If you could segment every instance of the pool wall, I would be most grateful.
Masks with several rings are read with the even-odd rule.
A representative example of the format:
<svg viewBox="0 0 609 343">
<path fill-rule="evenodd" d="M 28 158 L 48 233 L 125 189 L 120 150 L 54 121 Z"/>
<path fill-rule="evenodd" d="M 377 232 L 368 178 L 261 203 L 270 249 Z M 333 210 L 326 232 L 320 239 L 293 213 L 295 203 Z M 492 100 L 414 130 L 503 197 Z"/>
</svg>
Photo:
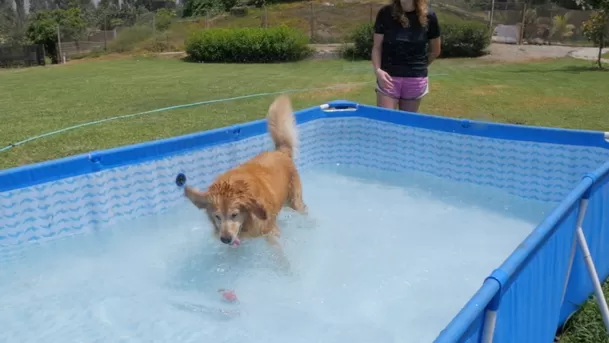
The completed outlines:
<svg viewBox="0 0 609 343">
<path fill-rule="evenodd" d="M 524 198 L 553 202 L 556 207 L 502 265 L 489 275 L 479 290 L 439 335 L 436 342 L 481 342 L 485 325 L 496 342 L 551 342 L 558 326 L 585 301 L 593 290 L 580 249 L 573 250 L 581 198 L 589 199 L 583 227 L 600 279 L 609 277 L 609 261 L 600 258 L 609 252 L 609 145 L 602 132 L 566 130 L 507 125 L 397 112 L 340 100 L 297 112 L 301 143 L 298 159 L 299 169 L 322 164 L 350 164 L 395 171 L 415 170 L 458 181 L 495 187 Z M 98 230 L 121 221 L 164 212 L 185 202 L 181 188 L 175 184 L 176 174 L 185 173 L 188 184 L 205 187 L 221 172 L 272 146 L 266 134 L 266 122 L 262 120 L 205 132 L 92 153 L 0 171 L 0 247 L 42 241 Z"/>
</svg>

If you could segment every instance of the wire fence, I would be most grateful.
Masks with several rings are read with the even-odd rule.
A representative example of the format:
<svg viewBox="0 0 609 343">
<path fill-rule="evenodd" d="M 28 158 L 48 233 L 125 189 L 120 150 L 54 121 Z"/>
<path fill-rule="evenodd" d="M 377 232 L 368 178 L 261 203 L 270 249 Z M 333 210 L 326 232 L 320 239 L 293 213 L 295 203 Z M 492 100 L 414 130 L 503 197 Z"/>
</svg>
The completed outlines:
<svg viewBox="0 0 609 343">
<path fill-rule="evenodd" d="M 152 12 L 140 13 L 128 21 L 119 22 L 113 17 L 98 18 L 97 23 L 76 38 L 66 35 L 60 26 L 57 31 L 57 60 L 61 62 L 98 51 L 126 52 L 137 48 L 155 52 L 182 51 L 185 38 L 193 31 L 207 28 L 256 27 L 265 28 L 282 25 L 298 28 L 308 35 L 311 43 L 323 44 L 351 42 L 350 34 L 361 24 L 373 23 L 379 10 L 388 1 L 382 0 L 365 2 L 356 0 L 317 0 L 313 1 L 285 3 L 260 7 L 234 7 L 230 12 L 217 15 L 210 14 L 194 18 L 167 18 Z M 438 15 L 440 24 L 465 20 L 482 23 L 492 31 L 492 40 L 497 43 L 551 45 L 570 45 L 579 46 L 590 45 L 583 34 L 583 24 L 593 12 L 563 8 L 555 4 L 528 6 L 524 0 L 506 1 L 482 0 L 430 0 L 430 6 Z M 0 30 L 0 42 L 3 39 Z M 21 29 L 26 26 L 21 23 Z"/>
<path fill-rule="evenodd" d="M 430 0 L 430 6 L 438 15 L 440 24 L 465 20 L 483 23 L 493 31 L 493 42 L 524 44 L 589 45 L 582 32 L 583 23 L 591 17 L 592 11 L 572 10 L 553 4 L 527 6 L 527 2 L 523 1 L 502 2 L 489 0 L 474 1 L 458 0 Z M 272 6 L 259 9 L 247 8 L 247 15 L 237 14 L 224 15 L 209 22 L 205 27 L 269 27 L 283 25 L 300 28 L 310 36 L 312 43 L 340 43 L 349 41 L 349 35 L 358 25 L 374 22 L 378 11 L 386 2 L 325 1 Z"/>
</svg>

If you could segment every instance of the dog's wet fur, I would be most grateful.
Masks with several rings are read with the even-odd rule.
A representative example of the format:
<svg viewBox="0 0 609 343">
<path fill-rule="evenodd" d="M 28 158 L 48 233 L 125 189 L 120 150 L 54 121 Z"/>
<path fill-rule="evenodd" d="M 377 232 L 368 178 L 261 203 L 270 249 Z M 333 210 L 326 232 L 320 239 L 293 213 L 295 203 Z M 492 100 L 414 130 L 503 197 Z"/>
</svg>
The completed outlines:
<svg viewBox="0 0 609 343">
<path fill-rule="evenodd" d="M 189 186 L 185 186 L 185 196 L 197 207 L 204 210 L 213 226 L 215 235 L 223 244 L 236 245 L 243 239 L 265 237 L 267 241 L 280 250 L 277 240 L 281 234 L 277 222 L 277 217 L 284 204 L 301 213 L 306 213 L 307 208 L 303 201 L 300 177 L 293 159 L 296 152 L 298 140 L 296 124 L 290 99 L 283 95 L 276 98 L 269 108 L 267 118 L 268 130 L 275 145 L 275 150 L 263 152 L 242 164 L 220 175 L 205 192 Z"/>
</svg>

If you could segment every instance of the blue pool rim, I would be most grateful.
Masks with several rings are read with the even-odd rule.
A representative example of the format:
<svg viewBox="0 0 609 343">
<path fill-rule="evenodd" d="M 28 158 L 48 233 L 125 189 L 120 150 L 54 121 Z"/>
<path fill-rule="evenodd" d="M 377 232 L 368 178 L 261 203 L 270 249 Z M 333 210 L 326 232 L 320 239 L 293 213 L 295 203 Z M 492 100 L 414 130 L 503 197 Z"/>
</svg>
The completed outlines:
<svg viewBox="0 0 609 343">
<path fill-rule="evenodd" d="M 154 160 L 173 155 L 236 141 L 266 133 L 266 120 L 262 119 L 252 122 L 191 134 L 73 156 L 0 171 L 0 192 L 8 191 L 132 164 Z M 400 125 L 432 130 L 482 137 L 508 140 L 604 148 L 609 150 L 609 143 L 601 131 L 573 130 L 494 123 L 388 110 L 344 100 L 336 100 L 320 106 L 313 107 L 296 112 L 296 117 L 299 124 L 325 118 L 359 117 L 393 123 Z M 492 273 L 454 319 L 440 334 L 435 342 L 453 342 L 462 339 L 472 327 L 474 320 L 488 307 L 532 256 L 557 229 L 557 223 L 563 219 L 569 209 L 580 199 L 586 196 L 597 180 L 609 175 L 609 161 L 595 171 L 584 176 L 582 180 L 558 206 L 533 231 L 522 244 L 518 246 L 505 262 Z"/>
<path fill-rule="evenodd" d="M 131 164 L 140 163 L 192 150 L 205 148 L 256 136 L 266 132 L 266 119 L 262 119 L 251 122 L 190 134 L 98 151 L 7 169 L 0 171 L 0 192 L 22 188 L 70 177 L 87 174 Z M 360 117 L 388 122 L 406 126 L 460 134 L 499 139 L 568 145 L 609 148 L 609 143 L 605 138 L 604 133 L 599 131 L 574 130 L 495 123 L 465 119 L 458 119 L 425 114 L 408 113 L 395 110 L 376 111 L 376 107 L 345 100 L 336 100 L 326 104 L 326 111 L 320 111 L 320 107 L 314 107 L 295 112 L 297 122 L 301 124 L 318 119 L 337 117 Z M 347 111 L 331 111 L 338 109 Z M 367 111 L 357 111 L 361 108 Z"/>
</svg>

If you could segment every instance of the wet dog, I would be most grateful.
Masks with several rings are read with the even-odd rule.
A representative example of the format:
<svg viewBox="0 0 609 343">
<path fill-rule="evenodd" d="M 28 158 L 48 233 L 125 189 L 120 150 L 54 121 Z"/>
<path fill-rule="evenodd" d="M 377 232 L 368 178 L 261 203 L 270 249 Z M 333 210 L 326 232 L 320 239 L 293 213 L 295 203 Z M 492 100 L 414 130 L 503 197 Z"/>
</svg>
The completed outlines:
<svg viewBox="0 0 609 343">
<path fill-rule="evenodd" d="M 284 204 L 301 213 L 306 213 L 307 208 L 303 201 L 300 177 L 294 162 L 294 157 L 298 141 L 296 124 L 290 99 L 283 95 L 275 99 L 269 108 L 267 118 L 268 129 L 276 150 L 263 152 L 242 164 L 220 175 L 205 192 L 189 186 L 185 187 L 185 196 L 196 206 L 205 211 L 214 229 L 214 234 L 222 243 L 234 246 L 239 245 L 242 239 L 263 237 L 281 252 L 277 239 L 281 235 L 277 222 L 277 217 Z"/>
</svg>

